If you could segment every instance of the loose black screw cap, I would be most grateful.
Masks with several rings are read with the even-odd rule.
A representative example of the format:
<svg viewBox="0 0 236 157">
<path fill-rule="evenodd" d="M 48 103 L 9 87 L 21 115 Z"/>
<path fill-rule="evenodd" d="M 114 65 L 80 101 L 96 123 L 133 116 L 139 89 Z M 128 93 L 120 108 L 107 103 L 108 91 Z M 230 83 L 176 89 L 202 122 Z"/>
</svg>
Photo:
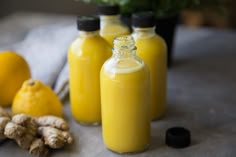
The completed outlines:
<svg viewBox="0 0 236 157">
<path fill-rule="evenodd" d="M 171 147 L 176 148 L 183 148 L 188 147 L 191 143 L 191 135 L 189 130 L 183 127 L 171 127 L 173 128 L 169 128 L 166 132 L 166 144 Z"/>
</svg>

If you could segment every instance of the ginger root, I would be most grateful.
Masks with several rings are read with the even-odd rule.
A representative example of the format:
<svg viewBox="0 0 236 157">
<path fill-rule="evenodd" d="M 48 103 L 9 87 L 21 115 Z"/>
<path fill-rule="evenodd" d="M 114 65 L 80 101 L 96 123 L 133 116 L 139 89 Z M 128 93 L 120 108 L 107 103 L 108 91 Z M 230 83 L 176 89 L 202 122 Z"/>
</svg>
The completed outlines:
<svg viewBox="0 0 236 157">
<path fill-rule="evenodd" d="M 10 122 L 10 118 L 8 117 L 0 117 L 0 140 L 2 140 L 6 138 L 6 136 L 4 134 L 5 128 L 8 122 Z"/>
<path fill-rule="evenodd" d="M 30 121 L 33 119 L 29 116 L 25 114 L 18 114 L 12 117 L 12 123 L 13 121 L 16 125 L 17 124 L 21 125 L 25 127 L 29 122 Z"/>
<path fill-rule="evenodd" d="M 14 139 L 21 148 L 25 149 L 29 149 L 31 145 L 31 144 L 36 137 L 37 131 L 37 125 L 30 116 L 23 114 L 19 114 L 12 117 L 12 121 L 7 124 L 4 132 L 5 136 L 11 139 Z"/>
<path fill-rule="evenodd" d="M 6 139 L 5 135 L 4 134 L 5 127 L 10 120 L 11 116 L 10 116 L 9 112 L 7 112 L 4 108 L 0 107 L 0 140 L 2 140 Z"/>
<path fill-rule="evenodd" d="M 69 130 L 69 126 L 67 122 L 63 119 L 59 117 L 53 116 L 41 116 L 43 117 L 36 118 L 35 121 L 39 126 L 48 126 L 52 127 L 65 131 Z"/>
<path fill-rule="evenodd" d="M 52 148 L 56 149 L 61 148 L 67 144 L 72 144 L 73 140 L 73 139 L 70 133 L 66 131 L 62 131 L 56 128 L 50 127 L 39 127 L 38 130 L 39 134 L 43 136 L 46 146 L 47 145 Z"/>
<path fill-rule="evenodd" d="M 5 110 L 4 108 L 0 107 L 0 117 L 9 117 L 10 118 L 11 117 L 10 113 Z"/>
<path fill-rule="evenodd" d="M 26 133 L 24 135 L 20 137 L 15 139 L 16 142 L 20 148 L 28 150 L 30 147 L 32 143 L 35 138 L 35 137 L 30 134 Z"/>
<path fill-rule="evenodd" d="M 40 156 L 46 156 L 50 149 L 57 149 L 62 147 L 68 144 L 72 144 L 73 138 L 69 131 L 69 126 L 67 122 L 63 119 L 58 117 L 52 116 L 45 116 L 34 118 L 28 115 L 24 114 L 19 114 L 15 115 L 11 118 L 10 114 L 7 111 L 0 107 L 0 140 L 8 138 L 9 139 L 15 140 L 18 145 L 22 148 L 28 150 L 30 154 Z"/>
<path fill-rule="evenodd" d="M 20 125 L 26 128 L 27 128 L 27 133 L 33 136 L 36 136 L 37 132 L 38 125 L 35 122 L 33 118 L 27 115 L 23 114 L 19 114 L 12 117 L 12 122 L 16 124 Z"/>
<path fill-rule="evenodd" d="M 6 126 L 5 127 L 4 135 L 8 138 L 11 139 L 15 139 L 20 137 L 23 136 L 27 129 L 19 125 L 12 122 L 8 122 Z"/>
<path fill-rule="evenodd" d="M 49 150 L 45 145 L 43 139 L 39 138 L 36 138 L 32 143 L 29 150 L 29 153 L 33 155 L 40 156 L 46 156 L 48 154 Z"/>
</svg>

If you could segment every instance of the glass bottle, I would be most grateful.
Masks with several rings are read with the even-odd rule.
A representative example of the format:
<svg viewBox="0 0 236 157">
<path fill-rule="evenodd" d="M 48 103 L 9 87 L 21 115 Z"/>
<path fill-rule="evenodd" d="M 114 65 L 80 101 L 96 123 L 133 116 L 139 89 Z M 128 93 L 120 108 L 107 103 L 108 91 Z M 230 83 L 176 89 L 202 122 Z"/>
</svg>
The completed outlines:
<svg viewBox="0 0 236 157">
<path fill-rule="evenodd" d="M 69 73 L 70 95 L 71 111 L 73 116 L 75 120 L 83 124 L 94 125 L 101 123 L 101 112 L 100 89 L 100 70 L 103 64 L 112 54 L 110 45 L 99 35 L 99 31 L 100 23 L 99 18 L 93 17 L 79 17 L 77 22 L 78 26 L 79 34 L 76 40 L 72 42 L 69 48 L 68 53 Z"/>
<path fill-rule="evenodd" d="M 135 52 L 136 50 L 134 41 L 132 36 L 123 36 L 115 39 L 114 41 L 113 56 L 105 62 L 101 70 L 100 78 L 101 84 L 102 119 L 102 126 L 104 143 L 108 149 L 120 153 L 130 153 L 144 151 L 149 146 L 150 140 L 150 94 L 149 90 L 150 90 L 149 74 L 148 69 L 142 60 L 136 56 Z"/>
<path fill-rule="evenodd" d="M 167 69 L 167 47 L 165 42 L 162 37 L 161 37 L 155 33 L 155 18 L 153 12 L 141 12 L 132 15 L 132 21 L 133 31 L 132 35 L 136 43 L 137 50 L 137 54 L 145 63 L 148 67 L 150 72 L 151 94 L 151 119 L 153 120 L 161 118 L 164 114 L 166 110 L 166 91 Z"/>
<path fill-rule="evenodd" d="M 130 31 L 128 27 L 121 21 L 120 16 L 120 9 L 118 5 L 108 5 L 102 4 L 104 5 L 98 5 L 98 9 L 100 16 L 100 21 L 101 19 L 100 26 L 101 26 L 100 35 L 107 40 L 110 44 L 111 45 L 113 45 L 113 40 L 117 37 L 122 35 L 126 35 L 130 34 Z"/>
</svg>

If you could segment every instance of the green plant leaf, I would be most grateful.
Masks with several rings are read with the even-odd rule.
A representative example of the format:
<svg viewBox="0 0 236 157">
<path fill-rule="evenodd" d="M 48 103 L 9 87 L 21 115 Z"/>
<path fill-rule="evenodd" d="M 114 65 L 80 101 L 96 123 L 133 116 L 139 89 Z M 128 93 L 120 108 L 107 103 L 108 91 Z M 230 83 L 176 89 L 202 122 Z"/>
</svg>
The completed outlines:
<svg viewBox="0 0 236 157">
<path fill-rule="evenodd" d="M 116 4 L 117 4 L 121 6 L 121 11 L 124 13 L 130 13 L 134 12 L 141 11 L 151 10 L 155 12 L 156 16 L 160 17 L 171 16 L 178 14 L 178 13 L 184 9 L 189 8 L 206 7 L 213 6 L 217 6 L 221 11 L 225 12 L 225 4 L 233 0 L 81 0 L 81 1 L 89 3 L 93 2 L 94 3 Z"/>
</svg>

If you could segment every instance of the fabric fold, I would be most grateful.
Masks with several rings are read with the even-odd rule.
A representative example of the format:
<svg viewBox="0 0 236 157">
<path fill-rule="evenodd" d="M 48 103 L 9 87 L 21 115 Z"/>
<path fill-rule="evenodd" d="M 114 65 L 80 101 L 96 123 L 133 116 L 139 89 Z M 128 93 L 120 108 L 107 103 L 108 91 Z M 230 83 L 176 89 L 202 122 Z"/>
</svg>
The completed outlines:
<svg viewBox="0 0 236 157">
<path fill-rule="evenodd" d="M 68 63 L 66 63 L 64 67 L 60 73 L 55 83 L 54 90 L 60 99 L 62 100 L 68 95 L 69 91 L 69 83 L 68 68 Z"/>
<path fill-rule="evenodd" d="M 67 95 L 69 90 L 68 85 L 67 50 L 70 44 L 75 38 L 77 34 L 76 28 L 73 23 L 68 24 L 53 24 L 46 26 L 37 27 L 33 29 L 26 35 L 25 39 L 20 42 L 3 48 L 6 50 L 11 50 L 15 51 L 25 58 L 29 65 L 31 70 L 32 78 L 40 80 L 47 85 L 52 87 L 61 100 Z"/>
</svg>

